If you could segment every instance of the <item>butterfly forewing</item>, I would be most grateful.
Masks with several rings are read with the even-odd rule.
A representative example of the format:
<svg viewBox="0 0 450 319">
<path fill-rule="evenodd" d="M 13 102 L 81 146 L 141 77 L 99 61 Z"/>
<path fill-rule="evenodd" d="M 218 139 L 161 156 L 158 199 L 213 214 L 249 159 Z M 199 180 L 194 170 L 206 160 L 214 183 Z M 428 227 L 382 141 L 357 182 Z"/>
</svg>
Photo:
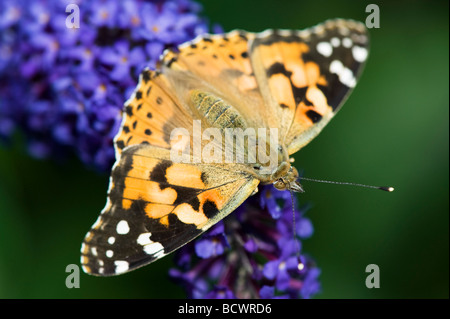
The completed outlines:
<svg viewBox="0 0 450 319">
<path fill-rule="evenodd" d="M 317 135 L 339 109 L 356 83 L 368 54 L 369 39 L 365 26 L 361 23 L 350 20 L 337 19 L 328 21 L 315 27 L 301 31 L 279 30 L 270 30 L 257 34 L 250 48 L 253 67 L 267 107 L 280 119 L 280 134 L 282 142 L 287 146 L 290 154 L 297 151 Z"/>
<path fill-rule="evenodd" d="M 151 70 L 144 70 L 141 75 L 139 83 L 131 98 L 124 104 L 123 119 L 121 128 L 115 139 L 115 145 L 117 156 L 119 156 L 125 147 L 143 143 L 167 149 L 172 148 L 170 137 L 172 131 L 177 128 L 184 128 L 191 132 L 192 130 L 192 117 L 188 109 L 184 108 L 178 99 L 165 75 Z"/>
</svg>

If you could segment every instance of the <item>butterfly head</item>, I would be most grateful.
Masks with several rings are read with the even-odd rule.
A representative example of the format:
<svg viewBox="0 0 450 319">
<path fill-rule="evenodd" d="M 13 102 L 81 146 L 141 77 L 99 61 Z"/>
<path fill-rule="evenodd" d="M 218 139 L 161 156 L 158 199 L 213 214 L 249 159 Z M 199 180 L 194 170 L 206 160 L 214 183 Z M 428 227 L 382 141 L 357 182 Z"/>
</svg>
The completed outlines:
<svg viewBox="0 0 450 319">
<path fill-rule="evenodd" d="M 281 190 L 286 190 L 303 193 L 304 191 L 303 187 L 297 180 L 299 175 L 297 169 L 289 164 L 288 162 L 282 162 L 276 171 L 272 176 L 273 180 L 274 180 L 273 184 L 276 189 Z"/>
</svg>

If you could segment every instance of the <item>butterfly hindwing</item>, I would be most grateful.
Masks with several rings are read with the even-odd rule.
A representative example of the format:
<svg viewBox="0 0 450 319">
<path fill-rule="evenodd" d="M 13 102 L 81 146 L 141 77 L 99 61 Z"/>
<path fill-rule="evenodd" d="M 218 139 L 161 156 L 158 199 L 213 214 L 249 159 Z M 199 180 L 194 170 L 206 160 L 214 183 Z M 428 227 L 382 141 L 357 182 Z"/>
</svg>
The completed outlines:
<svg viewBox="0 0 450 319">
<path fill-rule="evenodd" d="M 107 204 L 96 222 L 86 236 L 82 248 L 82 263 L 84 271 L 90 274 L 105 276 L 123 273 L 137 268 L 160 258 L 189 242 L 234 210 L 250 195 L 260 182 L 238 168 L 231 170 L 225 165 L 173 163 L 170 159 L 170 151 L 164 149 L 146 145 L 135 145 L 124 149 L 119 160 L 113 168 L 108 196 Z"/>
</svg>

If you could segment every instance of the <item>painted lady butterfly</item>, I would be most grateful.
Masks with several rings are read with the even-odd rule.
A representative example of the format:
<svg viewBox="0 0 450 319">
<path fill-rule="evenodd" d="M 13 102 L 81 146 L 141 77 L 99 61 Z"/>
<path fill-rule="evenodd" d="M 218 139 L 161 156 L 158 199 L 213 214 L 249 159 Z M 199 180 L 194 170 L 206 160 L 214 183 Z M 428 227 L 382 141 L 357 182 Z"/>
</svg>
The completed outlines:
<svg viewBox="0 0 450 319">
<path fill-rule="evenodd" d="M 237 30 L 223 35 L 203 35 L 179 46 L 177 50 L 166 50 L 160 61 L 159 71 L 144 70 L 133 96 L 125 104 L 123 124 L 115 139 L 116 161 L 112 171 L 106 206 L 84 239 L 81 250 L 81 263 L 85 272 L 95 275 L 108 276 L 127 272 L 152 262 L 172 252 L 195 238 L 236 209 L 247 198 L 256 191 L 259 183 L 273 183 L 276 188 L 303 191 L 297 180 L 298 174 L 289 157 L 314 138 L 337 112 L 355 85 L 368 55 L 369 40 L 365 26 L 361 23 L 349 20 L 335 19 L 302 31 L 280 30 L 269 30 L 259 33 L 251 33 Z M 195 136 L 195 119 L 205 128 L 218 128 L 222 132 L 228 128 L 278 128 L 277 166 L 271 173 L 263 174 L 259 164 L 216 162 L 176 162 L 171 159 L 171 150 L 178 141 L 173 139 L 172 132 L 180 128 Z M 192 159 L 195 146 L 190 142 L 188 158 Z"/>
</svg>

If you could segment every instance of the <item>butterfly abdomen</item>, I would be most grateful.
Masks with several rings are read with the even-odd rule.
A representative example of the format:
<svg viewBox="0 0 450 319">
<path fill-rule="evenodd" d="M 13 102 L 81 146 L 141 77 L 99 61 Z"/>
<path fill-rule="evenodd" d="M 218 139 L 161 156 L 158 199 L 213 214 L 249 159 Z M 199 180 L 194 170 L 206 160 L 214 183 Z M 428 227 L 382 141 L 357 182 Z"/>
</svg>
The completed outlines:
<svg viewBox="0 0 450 319">
<path fill-rule="evenodd" d="M 210 93 L 198 90 L 193 90 L 190 94 L 191 101 L 194 106 L 212 127 L 223 128 L 240 128 L 245 129 L 247 125 L 244 119 L 234 107 L 228 104 L 218 97 Z"/>
</svg>

